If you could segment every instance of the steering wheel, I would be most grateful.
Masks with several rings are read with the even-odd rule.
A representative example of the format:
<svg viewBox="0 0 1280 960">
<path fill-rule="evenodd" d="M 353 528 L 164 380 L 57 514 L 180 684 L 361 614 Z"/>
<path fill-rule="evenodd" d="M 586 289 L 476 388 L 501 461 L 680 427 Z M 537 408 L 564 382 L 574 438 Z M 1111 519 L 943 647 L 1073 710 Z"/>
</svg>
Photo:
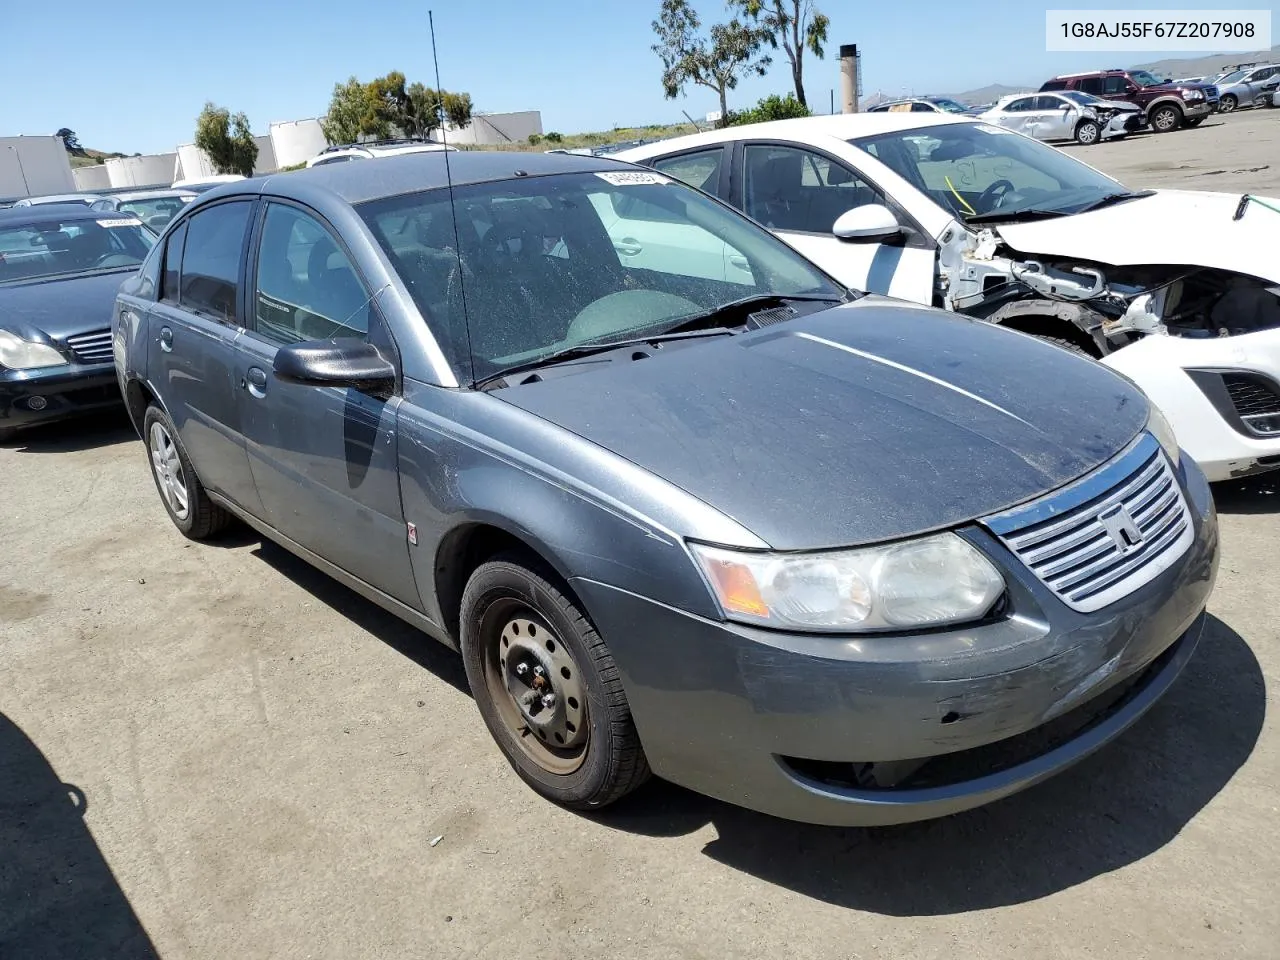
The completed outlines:
<svg viewBox="0 0 1280 960">
<path fill-rule="evenodd" d="M 980 195 L 975 205 L 980 212 L 988 212 L 998 207 L 1006 195 L 1016 191 L 1015 185 L 1007 179 L 1000 179 L 990 184 Z"/>
<path fill-rule="evenodd" d="M 511 264 L 522 265 L 532 264 L 541 253 L 541 244 L 533 232 L 519 223 L 497 223 L 484 236 L 483 243 L 487 253 L 492 256 L 496 256 Z M 512 251 L 511 244 L 512 240 L 518 240 L 521 244 L 518 252 Z"/>
</svg>

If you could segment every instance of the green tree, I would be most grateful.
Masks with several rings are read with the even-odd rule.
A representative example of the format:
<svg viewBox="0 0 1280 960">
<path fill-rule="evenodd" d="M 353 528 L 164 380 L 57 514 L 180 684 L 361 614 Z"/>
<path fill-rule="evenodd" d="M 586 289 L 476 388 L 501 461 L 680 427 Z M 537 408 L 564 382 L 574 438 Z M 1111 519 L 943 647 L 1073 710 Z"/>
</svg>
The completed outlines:
<svg viewBox="0 0 1280 960">
<path fill-rule="evenodd" d="M 720 126 L 725 125 L 728 116 L 727 91 L 735 88 L 740 78 L 749 74 L 764 75 L 772 59 L 759 51 L 770 40 L 764 28 L 733 19 L 728 24 L 713 24 L 705 36 L 701 31 L 701 20 L 686 0 L 662 0 L 660 17 L 651 24 L 659 42 L 651 47 L 663 63 L 662 85 L 667 99 L 676 99 L 689 83 L 715 90 L 719 98 L 721 117 Z"/>
<path fill-rule="evenodd" d="M 527 139 L 529 145 L 536 146 L 540 144 L 543 140 L 542 135 L 535 133 L 531 133 Z"/>
<path fill-rule="evenodd" d="M 730 8 L 740 8 L 748 20 L 764 32 L 767 43 L 774 49 L 782 47 L 790 64 L 796 98 L 802 106 L 808 107 L 803 84 L 803 60 L 806 48 L 820 59 L 825 55 L 824 44 L 828 37 L 829 18 L 815 8 L 812 0 L 728 0 Z"/>
<path fill-rule="evenodd" d="M 473 106 L 470 94 L 466 93 L 453 93 L 441 90 L 441 98 L 444 114 L 452 126 L 459 129 L 464 129 L 471 124 Z"/>
<path fill-rule="evenodd" d="M 393 71 L 362 84 L 355 76 L 335 85 L 328 112 L 321 122 L 323 132 L 330 143 L 351 143 L 366 139 L 385 139 L 396 135 L 425 138 L 440 127 L 445 119 L 456 127 L 466 127 L 471 121 L 472 102 L 469 94 L 437 91 L 418 82 L 408 83 L 404 73 Z"/>
<path fill-rule="evenodd" d="M 553 131 L 545 134 L 545 138 L 547 142 L 559 144 L 563 142 L 563 136 L 558 132 Z"/>
<path fill-rule="evenodd" d="M 754 108 L 739 112 L 733 112 L 729 118 L 728 125 L 738 125 L 811 116 L 809 109 L 792 94 L 788 93 L 784 97 L 773 94 L 761 99 Z"/>
<path fill-rule="evenodd" d="M 195 145 L 209 157 L 218 174 L 239 174 L 251 177 L 258 155 L 258 146 L 252 135 L 246 115 L 242 112 L 231 115 L 228 109 L 207 101 L 196 121 Z"/>
<path fill-rule="evenodd" d="M 344 83 L 336 83 L 327 114 L 321 121 L 322 131 L 330 144 L 343 144 L 357 141 L 364 131 L 364 126 L 371 115 L 366 88 L 354 75 Z"/>
<path fill-rule="evenodd" d="M 82 155 L 84 151 L 75 132 L 69 128 L 63 127 L 58 130 L 55 135 L 63 141 L 65 149 L 70 153 L 77 155 Z"/>
</svg>

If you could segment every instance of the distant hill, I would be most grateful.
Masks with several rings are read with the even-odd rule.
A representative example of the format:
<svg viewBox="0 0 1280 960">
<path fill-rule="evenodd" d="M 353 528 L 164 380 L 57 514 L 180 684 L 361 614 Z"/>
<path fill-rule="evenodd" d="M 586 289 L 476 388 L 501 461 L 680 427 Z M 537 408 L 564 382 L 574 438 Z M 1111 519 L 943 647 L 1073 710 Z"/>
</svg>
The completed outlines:
<svg viewBox="0 0 1280 960">
<path fill-rule="evenodd" d="M 107 159 L 120 158 L 129 155 L 118 152 L 108 152 L 87 148 L 82 148 L 77 151 L 68 151 L 71 168 L 98 165 L 104 163 Z"/>
<path fill-rule="evenodd" d="M 1267 49 L 1249 53 L 1237 53 L 1213 55 L 1187 59 L 1168 59 L 1140 65 L 1137 68 L 1146 70 L 1159 77 L 1179 78 L 1211 75 L 1217 73 L 1224 67 L 1232 64 L 1248 62 L 1280 62 L 1280 44 Z"/>
</svg>

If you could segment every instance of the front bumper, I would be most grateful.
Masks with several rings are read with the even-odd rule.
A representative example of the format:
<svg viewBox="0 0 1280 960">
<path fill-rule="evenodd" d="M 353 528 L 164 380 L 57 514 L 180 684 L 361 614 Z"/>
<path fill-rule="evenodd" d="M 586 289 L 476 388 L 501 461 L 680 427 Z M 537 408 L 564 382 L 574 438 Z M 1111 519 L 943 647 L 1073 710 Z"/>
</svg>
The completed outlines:
<svg viewBox="0 0 1280 960">
<path fill-rule="evenodd" d="M 1208 116 L 1216 112 L 1218 105 L 1218 100 L 1207 100 L 1195 101 L 1184 101 L 1183 112 L 1185 118 L 1193 119 Z"/>
<path fill-rule="evenodd" d="M 22 371 L 0 369 L 0 431 L 32 427 L 119 405 L 122 401 L 113 363 L 86 365 L 76 364 Z"/>
<path fill-rule="evenodd" d="M 993 538 L 978 529 L 966 533 L 1005 568 L 1011 606 L 1005 617 L 983 625 L 903 636 L 856 637 L 785 634 L 703 619 L 593 581 L 573 583 L 614 654 L 649 762 L 656 774 L 709 796 L 788 819 L 837 825 L 883 825 L 944 816 L 999 799 L 1055 774 L 1088 755 L 1131 725 L 1167 690 L 1195 650 L 1216 571 L 1218 534 L 1208 484 L 1193 464 L 1179 470 L 1196 534 L 1193 544 L 1174 566 L 1123 599 L 1094 614 L 1078 614 L 1061 603 Z M 891 770 L 919 758 L 935 758 L 894 787 L 860 784 L 856 770 Z M 1011 757 L 996 763 L 989 754 L 1007 747 Z"/>
<path fill-rule="evenodd" d="M 1262 437 L 1247 429 L 1229 399 L 1224 401 L 1224 392 L 1212 389 L 1215 377 L 1220 383 L 1222 374 L 1238 373 L 1255 375 L 1280 385 L 1280 330 L 1264 330 L 1236 336 L 1199 339 L 1169 336 L 1147 336 L 1102 359 L 1103 363 L 1131 378 L 1163 412 L 1174 429 L 1181 447 L 1200 467 L 1211 483 L 1280 468 L 1280 435 Z"/>
</svg>

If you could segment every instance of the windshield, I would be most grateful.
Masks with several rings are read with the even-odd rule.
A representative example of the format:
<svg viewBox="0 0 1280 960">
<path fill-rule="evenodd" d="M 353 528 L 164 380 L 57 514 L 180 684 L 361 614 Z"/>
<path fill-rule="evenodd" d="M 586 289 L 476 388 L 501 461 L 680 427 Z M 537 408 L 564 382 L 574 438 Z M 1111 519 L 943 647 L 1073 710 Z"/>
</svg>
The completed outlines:
<svg viewBox="0 0 1280 960">
<path fill-rule="evenodd" d="M 1129 77 L 1140 87 L 1147 87 L 1166 83 L 1163 79 L 1158 78 L 1146 71 L 1137 70 L 1129 72 Z"/>
<path fill-rule="evenodd" d="M 531 177 L 455 187 L 451 212 L 449 190 L 440 189 L 368 202 L 358 208 L 397 270 L 454 366 L 478 381 L 574 347 L 667 332 L 688 320 L 745 298 L 769 295 L 806 295 L 841 300 L 846 292 L 773 235 L 695 190 L 657 173 L 620 169 L 603 172 Z"/>
<path fill-rule="evenodd" d="M 954 100 L 943 98 L 936 98 L 930 101 L 943 112 L 952 113 L 965 113 L 968 108 Z"/>
<path fill-rule="evenodd" d="M 1244 76 L 1246 71 L 1242 70 L 1237 70 L 1221 77 L 1217 82 L 1220 84 L 1225 85 L 1237 82 Z"/>
<path fill-rule="evenodd" d="M 133 214 L 154 229 L 162 228 L 190 202 L 194 197 L 168 196 L 146 198 L 122 201 L 117 208 L 122 212 Z"/>
<path fill-rule="evenodd" d="M 155 236 L 135 218 L 105 215 L 100 219 L 77 219 L 66 222 L 46 220 L 36 223 L 6 223 L 0 227 L 0 283 L 133 267 L 142 262 L 155 242 Z"/>
<path fill-rule="evenodd" d="M 1049 145 L 992 125 L 976 123 L 955 123 L 856 139 L 849 142 L 877 158 L 960 219 L 995 219 L 991 213 L 1015 215 L 1021 210 L 1047 210 L 1066 215 L 1077 212 L 1103 197 L 1126 190 L 1122 185 Z"/>
</svg>

